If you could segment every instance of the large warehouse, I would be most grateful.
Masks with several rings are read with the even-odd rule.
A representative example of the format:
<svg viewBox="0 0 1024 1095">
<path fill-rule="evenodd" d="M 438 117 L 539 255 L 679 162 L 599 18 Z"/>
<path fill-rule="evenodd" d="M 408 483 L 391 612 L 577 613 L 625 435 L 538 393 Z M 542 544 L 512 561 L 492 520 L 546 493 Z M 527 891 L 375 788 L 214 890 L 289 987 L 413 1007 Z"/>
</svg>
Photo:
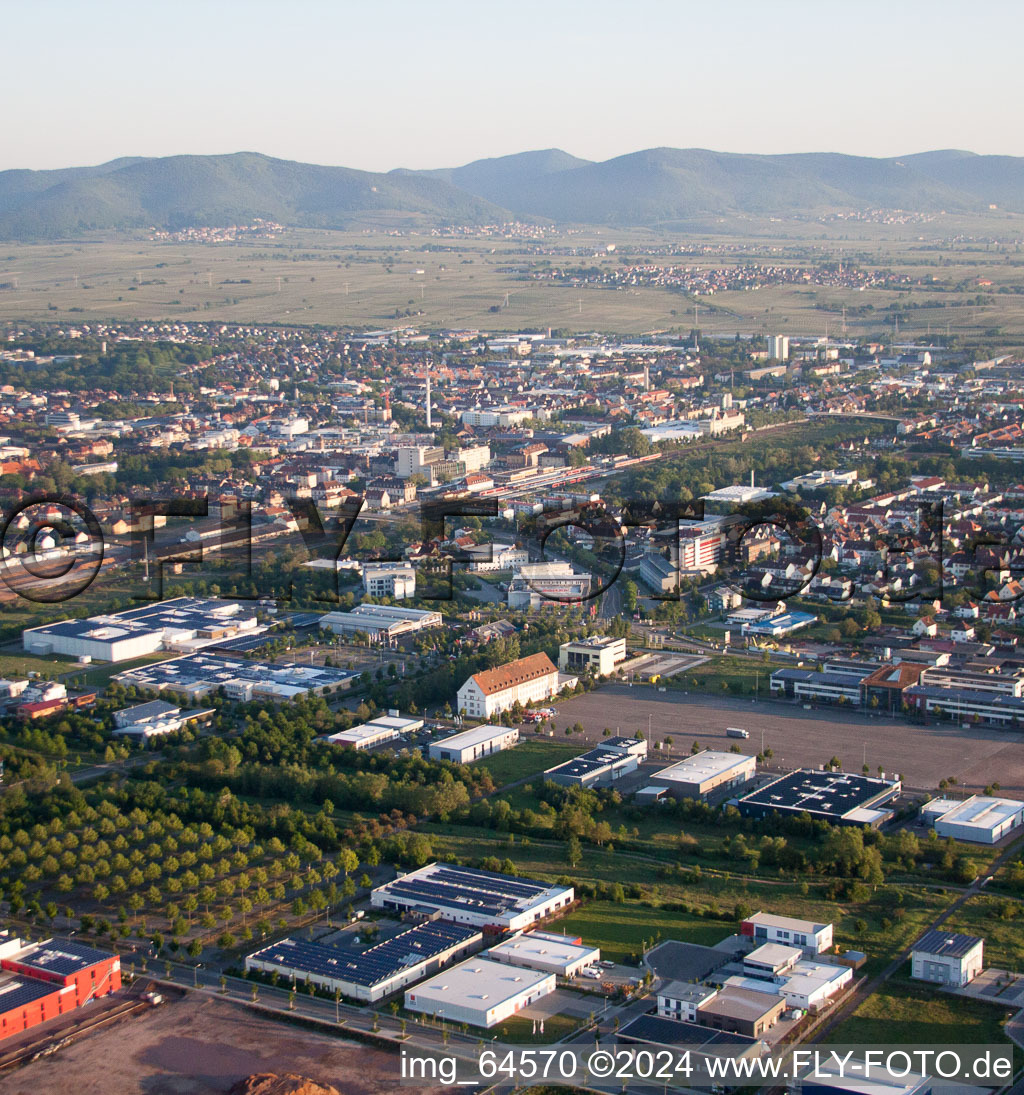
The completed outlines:
<svg viewBox="0 0 1024 1095">
<path fill-rule="evenodd" d="M 483 1028 L 490 1028 L 555 990 L 556 978 L 554 974 L 525 969 L 477 957 L 468 960 L 405 992 L 405 1008 L 439 1018 Z"/>
<path fill-rule="evenodd" d="M 574 899 L 574 887 L 550 886 L 536 881 L 444 863 L 431 863 L 372 890 L 371 907 L 399 912 L 414 911 L 433 911 L 450 920 L 460 923 L 516 931 L 524 929 L 542 920 L 557 910 L 567 908 Z"/>
<path fill-rule="evenodd" d="M 545 771 L 544 778 L 562 786 L 598 786 L 610 784 L 624 776 L 636 771 L 647 755 L 647 741 L 638 738 L 612 737 L 597 747 Z"/>
<path fill-rule="evenodd" d="M 185 597 L 180 597 L 120 612 L 74 620 L 58 621 L 23 630 L 23 649 L 28 653 L 43 655 L 55 654 L 108 662 L 121 662 L 163 650 L 187 653 L 242 635 L 252 636 L 268 630 L 259 623 L 254 610 L 237 602 Z"/>
<path fill-rule="evenodd" d="M 340 991 L 343 996 L 368 1003 L 375 1002 L 439 970 L 449 962 L 473 952 L 482 943 L 482 934 L 473 928 L 441 921 L 431 921 L 412 927 L 363 951 L 340 946 L 332 946 L 289 937 L 261 949 L 246 957 L 245 969 L 277 974 L 298 982 L 308 982 L 332 992 Z"/>
<path fill-rule="evenodd" d="M 229 657 L 208 653 L 197 654 L 139 666 L 115 675 L 113 679 L 124 685 L 163 691 L 172 691 L 194 700 L 221 689 L 228 698 L 247 702 L 254 699 L 287 700 L 308 694 L 318 695 L 348 687 L 357 674 L 353 671 L 315 665 L 283 664 Z"/>
<path fill-rule="evenodd" d="M 436 760 L 445 760 L 464 764 L 515 746 L 519 740 L 519 729 L 492 725 L 482 725 L 448 737 L 430 745 L 428 750 L 430 758 Z"/>
<path fill-rule="evenodd" d="M 680 800 L 705 798 L 713 792 L 734 788 L 749 782 L 755 775 L 757 758 L 740 754 L 707 750 L 703 750 L 661 770 L 649 778 L 649 785 L 665 787 L 673 798 Z"/>
<path fill-rule="evenodd" d="M 324 614 L 319 625 L 338 634 L 351 635 L 359 633 L 364 634 L 372 641 L 391 645 L 401 637 L 427 628 L 440 627 L 443 621 L 440 613 L 430 610 L 422 610 L 389 605 L 361 603 L 348 612 L 333 612 Z"/>
<path fill-rule="evenodd" d="M 782 776 L 740 798 L 736 804 L 744 816 L 762 818 L 774 813 L 796 815 L 804 813 L 814 819 L 823 820 L 833 825 L 865 825 L 876 827 L 892 817 L 893 810 L 885 807 L 901 793 L 900 780 L 888 780 L 849 773 L 814 770 L 799 770 Z"/>
<path fill-rule="evenodd" d="M 551 932 L 531 932 L 518 935 L 499 944 L 486 952 L 487 957 L 496 961 L 558 975 L 566 979 L 574 977 L 588 967 L 596 965 L 600 959 L 600 949 L 584 945 L 578 937 L 567 937 Z"/>
<path fill-rule="evenodd" d="M 933 800 L 922 807 L 922 816 L 931 822 L 937 834 L 942 837 L 951 837 L 957 840 L 987 844 L 995 844 L 1005 836 L 1019 828 L 1024 820 L 1024 802 L 1007 799 L 975 795 L 963 800 Z"/>
</svg>

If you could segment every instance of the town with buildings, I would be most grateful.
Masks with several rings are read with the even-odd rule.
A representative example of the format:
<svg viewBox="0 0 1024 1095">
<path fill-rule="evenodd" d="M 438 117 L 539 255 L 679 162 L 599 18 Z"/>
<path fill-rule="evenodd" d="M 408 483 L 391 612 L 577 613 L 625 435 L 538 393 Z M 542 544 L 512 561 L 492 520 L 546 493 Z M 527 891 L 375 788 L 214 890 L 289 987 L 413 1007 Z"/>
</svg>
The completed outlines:
<svg viewBox="0 0 1024 1095">
<path fill-rule="evenodd" d="M 833 1035 L 866 1042 L 881 1001 L 898 1017 L 931 999 L 990 1034 L 1024 1008 L 1024 953 L 1012 922 L 1024 909 L 1023 652 L 1017 606 L 1024 592 L 1024 361 L 1010 352 L 983 360 L 945 345 L 790 338 L 634 340 L 472 330 L 340 332 L 180 323 L 7 326 L 0 352 L 4 506 L 3 802 L 0 885 L 11 924 L 0 994 L 5 1039 L 31 1045 L 74 1009 L 108 1008 L 134 984 L 152 1009 L 171 993 L 204 992 L 393 1044 L 431 1045 L 471 1058 L 477 1042 L 690 1047 L 701 1061 L 758 1059 Z M 56 379 L 98 363 L 116 380 L 108 387 L 65 386 Z M 46 943 L 15 939 L 43 926 Z M 67 996 L 47 970 L 79 987 Z"/>
</svg>

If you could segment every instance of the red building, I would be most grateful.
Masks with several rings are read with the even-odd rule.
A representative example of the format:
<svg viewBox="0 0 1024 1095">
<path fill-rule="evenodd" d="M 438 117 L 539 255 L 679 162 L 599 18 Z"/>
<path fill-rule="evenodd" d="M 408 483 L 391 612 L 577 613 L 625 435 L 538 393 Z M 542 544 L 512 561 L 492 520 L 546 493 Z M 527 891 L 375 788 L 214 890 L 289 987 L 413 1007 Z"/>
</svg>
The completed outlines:
<svg viewBox="0 0 1024 1095">
<path fill-rule="evenodd" d="M 0 938 L 0 993 L 0 1040 L 82 1007 L 92 1000 L 121 988 L 120 957 L 73 941 L 50 941 L 26 944 L 4 932 Z"/>
</svg>

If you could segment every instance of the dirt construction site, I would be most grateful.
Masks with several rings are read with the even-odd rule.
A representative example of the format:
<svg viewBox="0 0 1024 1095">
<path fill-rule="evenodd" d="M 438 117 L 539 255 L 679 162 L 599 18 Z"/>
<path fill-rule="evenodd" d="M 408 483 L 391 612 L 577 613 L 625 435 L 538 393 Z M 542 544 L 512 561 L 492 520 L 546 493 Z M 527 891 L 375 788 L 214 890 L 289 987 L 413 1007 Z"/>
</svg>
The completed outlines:
<svg viewBox="0 0 1024 1095">
<path fill-rule="evenodd" d="M 396 1089 L 399 1072 L 399 1057 L 367 1045 L 261 1017 L 243 1007 L 198 994 L 190 994 L 93 1032 L 68 1046 L 0 1076 L 0 1095 L 181 1095 L 226 1095 L 236 1083 L 255 1073 L 298 1074 L 324 1086 L 332 1086 L 348 1095 L 381 1095 Z"/>
<path fill-rule="evenodd" d="M 900 718 L 868 715 L 839 707 L 819 707 L 808 711 L 799 706 L 777 702 L 711 696 L 702 693 L 660 692 L 655 686 L 614 684 L 557 704 L 556 727 L 580 722 L 587 742 L 600 743 L 604 728 L 626 735 L 642 731 L 652 744 L 671 738 L 671 755 L 665 755 L 666 763 L 688 754 L 694 739 L 704 748 L 727 751 L 733 744 L 749 755 L 770 747 L 775 767 L 818 767 L 838 756 L 847 771 L 859 771 L 865 762 L 873 773 L 880 767 L 888 774 L 899 773 L 908 788 L 934 791 L 940 780 L 954 777 L 962 788 L 977 790 L 996 782 L 1004 793 L 1024 795 L 1024 732 L 980 727 L 964 727 L 948 722 L 913 723 Z M 726 735 L 726 727 L 746 728 L 750 738 L 738 741 Z"/>
</svg>

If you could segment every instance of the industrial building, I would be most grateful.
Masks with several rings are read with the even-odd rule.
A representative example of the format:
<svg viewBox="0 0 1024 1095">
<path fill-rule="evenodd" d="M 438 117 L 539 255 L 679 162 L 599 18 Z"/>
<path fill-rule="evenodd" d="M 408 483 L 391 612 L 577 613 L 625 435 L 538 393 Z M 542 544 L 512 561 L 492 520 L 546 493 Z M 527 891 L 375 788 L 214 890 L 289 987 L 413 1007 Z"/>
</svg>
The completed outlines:
<svg viewBox="0 0 1024 1095">
<path fill-rule="evenodd" d="M 541 652 L 474 674 L 458 689 L 457 700 L 458 710 L 471 718 L 489 718 L 513 707 L 517 702 L 522 706 L 551 699 L 559 690 L 559 672 L 546 653 Z"/>
<path fill-rule="evenodd" d="M 481 1028 L 490 1028 L 554 991 L 557 982 L 554 974 L 517 967 L 477 957 L 462 963 L 406 991 L 404 1000 L 406 1009 L 425 1013 L 432 1016 Z"/>
<path fill-rule="evenodd" d="M 912 978 L 948 986 L 963 986 L 969 983 L 981 973 L 983 968 L 984 940 L 979 937 L 939 930 L 930 930 L 915 943 L 911 951 Z"/>
<path fill-rule="evenodd" d="M 759 1038 L 778 1022 L 786 1007 L 786 999 L 748 988 L 731 985 L 729 978 L 719 991 L 702 1002 L 697 1012 L 699 1024 L 717 1030 L 741 1034 L 753 1038 Z"/>
<path fill-rule="evenodd" d="M 365 563 L 363 567 L 363 585 L 366 595 L 377 597 L 390 597 L 396 600 L 410 599 L 416 595 L 416 573 L 410 563 Z"/>
<path fill-rule="evenodd" d="M 454 922 L 508 931 L 520 931 L 539 922 L 556 911 L 573 904 L 574 887 L 552 886 L 532 880 L 445 863 L 432 863 L 401 876 L 374 889 L 371 894 L 371 907 L 396 912 L 435 913 Z"/>
<path fill-rule="evenodd" d="M 558 667 L 561 672 L 581 673 L 589 668 L 595 675 L 607 676 L 613 673 L 616 666 L 627 657 L 626 639 L 595 636 L 583 640 L 568 642 L 560 645 Z"/>
<path fill-rule="evenodd" d="M 515 570 L 508 587 L 507 604 L 514 609 L 526 610 L 539 608 L 546 604 L 578 604 L 589 597 L 592 579 L 591 575 L 575 571 L 571 563 L 563 562 L 526 563 Z"/>
<path fill-rule="evenodd" d="M 786 1006 L 814 1012 L 819 1010 L 852 981 L 853 971 L 851 967 L 815 961 L 801 960 L 775 979 L 766 979 L 761 977 L 733 975 L 727 978 L 725 984 L 729 987 L 766 994 L 772 997 L 781 997 Z"/>
<path fill-rule="evenodd" d="M 355 726 L 326 736 L 321 739 L 325 744 L 339 745 L 358 750 L 366 750 L 398 740 L 401 736 L 398 730 L 389 726 L 383 726 L 373 723 L 368 723 Z"/>
<path fill-rule="evenodd" d="M 431 744 L 428 749 L 429 757 L 435 760 L 444 760 L 464 764 L 515 746 L 519 740 L 519 729 L 492 725 L 483 725 L 453 735 Z"/>
<path fill-rule="evenodd" d="M 607 785 L 637 770 L 647 754 L 647 743 L 642 739 L 611 737 L 604 744 L 545 771 L 544 778 L 562 786 L 590 786 Z"/>
<path fill-rule="evenodd" d="M 324 666 L 273 663 L 201 653 L 142 666 L 116 674 L 113 679 L 124 685 L 157 691 L 171 691 L 194 700 L 221 689 L 228 698 L 247 702 L 254 699 L 285 700 L 308 694 L 318 695 L 348 687 L 358 673 Z"/>
<path fill-rule="evenodd" d="M 1024 821 L 1024 802 L 1008 799 L 974 795 L 964 800 L 936 799 L 922 806 L 921 817 L 930 822 L 938 835 L 964 841 L 985 844 L 995 844 L 1005 836 L 1019 828 Z"/>
<path fill-rule="evenodd" d="M 704 799 L 716 791 L 720 792 L 743 785 L 754 777 L 756 769 L 756 760 L 754 756 L 708 750 L 703 750 L 661 770 L 649 777 L 649 785 L 655 787 L 665 787 L 670 795 L 677 800 L 690 799 Z"/>
<path fill-rule="evenodd" d="M 69 940 L 48 940 L 30 944 L 3 931 L 0 935 L 0 1015 L 0 1038 L 5 1038 L 72 1011 L 121 988 L 121 969 L 119 956 Z"/>
<path fill-rule="evenodd" d="M 855 705 L 859 703 L 861 694 L 860 682 L 840 673 L 794 668 L 786 668 L 774 671 L 770 679 L 770 693 L 792 699 L 834 703 L 844 701 Z"/>
<path fill-rule="evenodd" d="M 558 975 L 563 978 L 570 979 L 600 960 L 600 949 L 584 945 L 579 937 L 570 938 L 552 932 L 531 932 L 518 935 L 486 951 L 487 957 L 495 961 Z"/>
<path fill-rule="evenodd" d="M 330 992 L 340 991 L 343 996 L 368 1003 L 380 1000 L 438 971 L 449 962 L 473 952 L 482 943 L 482 934 L 473 928 L 437 920 L 414 926 L 364 950 L 312 942 L 290 937 L 265 947 L 246 957 L 245 969 L 277 974 L 296 982 L 309 982 Z"/>
<path fill-rule="evenodd" d="M 900 781 L 832 771 L 800 770 L 781 776 L 760 788 L 739 798 L 736 803 L 741 813 L 748 817 L 763 818 L 773 814 L 806 815 L 835 825 L 864 825 L 876 827 L 892 817 L 892 809 L 887 807 L 901 792 Z"/>
<path fill-rule="evenodd" d="M 113 736 L 127 737 L 143 741 L 175 732 L 192 723 L 208 720 L 214 713 L 212 709 L 195 710 L 183 712 L 179 706 L 160 700 L 155 700 L 123 709 L 114 713 L 115 726 Z"/>
<path fill-rule="evenodd" d="M 373 642 L 392 644 L 403 636 L 425 629 L 442 626 L 442 615 L 435 611 L 414 609 L 390 605 L 364 604 L 357 605 L 348 612 L 331 612 L 324 615 L 320 621 L 320 626 L 342 635 L 364 634 Z"/>
<path fill-rule="evenodd" d="M 769 942 L 798 947 L 809 954 L 820 954 L 830 949 L 833 944 L 833 925 L 816 923 L 762 912 L 758 912 L 742 921 L 739 934 L 749 937 L 759 944 Z"/>
<path fill-rule="evenodd" d="M 254 608 L 236 602 L 188 597 L 180 597 L 123 611 L 76 620 L 64 620 L 25 629 L 22 636 L 24 652 L 39 655 L 57 654 L 83 659 L 117 663 L 164 650 L 179 653 L 190 653 L 240 635 L 252 636 L 268 629 L 258 621 Z"/>
<path fill-rule="evenodd" d="M 742 1034 L 713 1029 L 703 1025 L 660 1016 L 650 1013 L 640 1015 L 623 1026 L 616 1034 L 617 1041 L 626 1044 L 641 1044 L 657 1046 L 684 1047 L 695 1057 L 744 1059 L 760 1057 L 765 1047 L 762 1041 Z M 694 1065 L 700 1068 L 700 1061 L 694 1060 Z"/>
</svg>

